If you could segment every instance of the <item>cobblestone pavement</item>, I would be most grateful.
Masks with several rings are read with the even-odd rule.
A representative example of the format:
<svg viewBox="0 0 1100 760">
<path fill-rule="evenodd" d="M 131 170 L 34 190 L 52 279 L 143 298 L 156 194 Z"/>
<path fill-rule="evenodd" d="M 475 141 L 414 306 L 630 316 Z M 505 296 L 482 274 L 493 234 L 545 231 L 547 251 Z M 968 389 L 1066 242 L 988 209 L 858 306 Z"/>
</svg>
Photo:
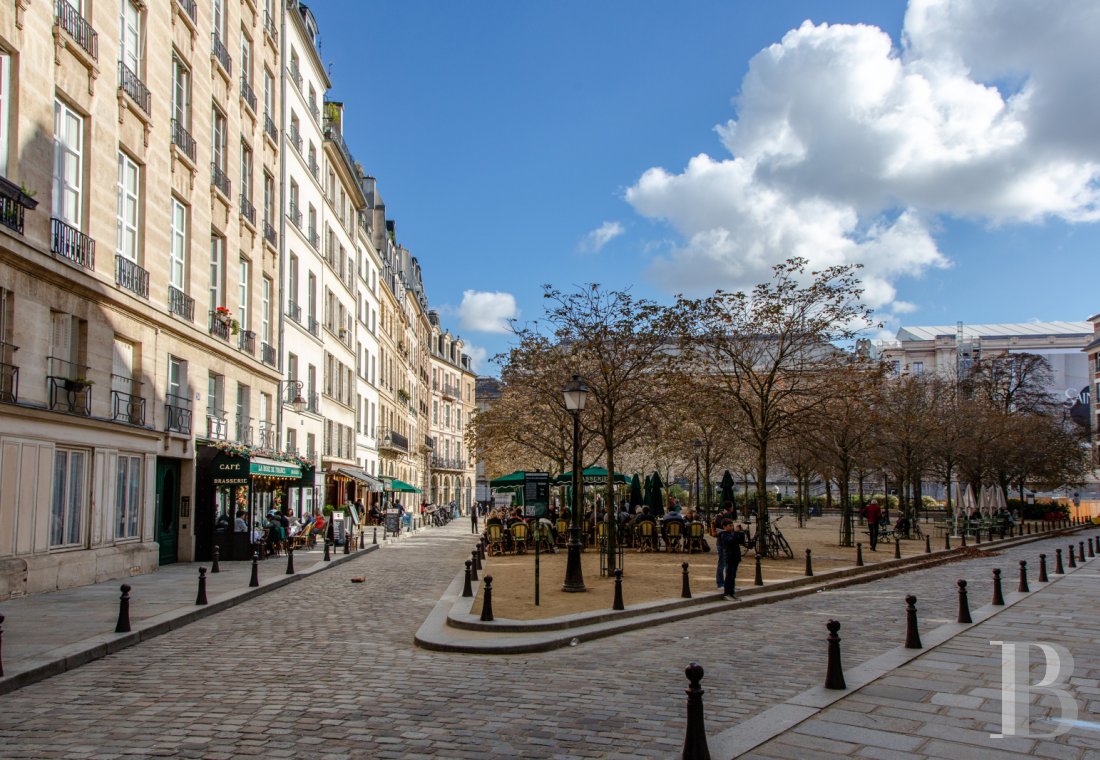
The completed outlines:
<svg viewBox="0 0 1100 760">
<path fill-rule="evenodd" d="M 898 645 L 904 638 L 904 594 L 916 593 L 923 628 L 955 619 L 957 578 L 968 578 L 975 608 L 991 598 L 991 568 L 1004 568 L 1007 586 L 1014 589 L 1019 559 L 1029 560 L 1034 580 L 1039 552 L 1067 547 L 1071 538 L 1054 538 L 987 556 L 776 604 L 704 616 L 540 654 L 487 656 L 434 653 L 414 647 L 413 634 L 468 555 L 472 539 L 462 521 L 413 540 L 397 544 L 65 674 L 0 697 L 0 757 L 45 758 L 143 756 L 198 758 L 268 757 L 477 758 L 669 757 L 683 742 L 685 667 L 693 659 L 705 666 L 707 733 L 717 733 L 823 680 L 827 618 L 841 619 L 846 668 Z M 362 574 L 366 584 L 348 583 Z"/>
</svg>

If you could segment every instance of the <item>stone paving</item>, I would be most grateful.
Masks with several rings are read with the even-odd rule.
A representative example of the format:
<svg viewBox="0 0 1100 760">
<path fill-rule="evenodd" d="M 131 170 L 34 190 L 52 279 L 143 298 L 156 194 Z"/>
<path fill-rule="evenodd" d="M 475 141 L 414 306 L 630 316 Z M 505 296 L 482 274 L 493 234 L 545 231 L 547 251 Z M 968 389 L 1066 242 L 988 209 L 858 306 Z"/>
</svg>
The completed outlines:
<svg viewBox="0 0 1100 760">
<path fill-rule="evenodd" d="M 968 578 L 974 607 L 989 601 L 992 567 L 1003 568 L 1009 589 L 1015 587 L 1017 561 L 1026 558 L 1035 570 L 1039 552 L 1065 548 L 1071 539 L 1059 537 L 952 564 L 780 603 L 673 623 L 541 654 L 503 656 L 438 654 L 414 647 L 413 634 L 467 558 L 472 542 L 466 523 L 460 522 L 390 546 L 70 672 L 0 697 L 0 757 L 40 758 L 154 756 L 190 758 L 281 757 L 338 758 L 645 758 L 674 756 L 683 742 L 685 666 L 694 659 L 705 666 L 707 733 L 716 734 L 821 682 L 824 672 L 825 620 L 842 619 L 846 668 L 897 646 L 904 638 L 904 594 L 916 593 L 923 629 L 955 619 L 957 578 Z M 366 584 L 350 584 L 350 577 L 367 576 Z M 1091 586 L 1093 604 L 1100 588 Z"/>
</svg>

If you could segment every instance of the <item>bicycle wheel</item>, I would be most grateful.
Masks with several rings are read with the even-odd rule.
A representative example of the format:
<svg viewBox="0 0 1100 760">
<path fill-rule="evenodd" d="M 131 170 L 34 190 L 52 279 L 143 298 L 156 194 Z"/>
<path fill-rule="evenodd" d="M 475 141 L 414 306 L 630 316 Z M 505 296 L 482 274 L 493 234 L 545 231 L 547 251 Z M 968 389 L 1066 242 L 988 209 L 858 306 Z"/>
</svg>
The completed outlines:
<svg viewBox="0 0 1100 760">
<path fill-rule="evenodd" d="M 781 549 L 788 559 L 792 559 L 795 557 L 792 549 L 782 533 L 777 532 L 775 536 L 777 546 Z"/>
</svg>

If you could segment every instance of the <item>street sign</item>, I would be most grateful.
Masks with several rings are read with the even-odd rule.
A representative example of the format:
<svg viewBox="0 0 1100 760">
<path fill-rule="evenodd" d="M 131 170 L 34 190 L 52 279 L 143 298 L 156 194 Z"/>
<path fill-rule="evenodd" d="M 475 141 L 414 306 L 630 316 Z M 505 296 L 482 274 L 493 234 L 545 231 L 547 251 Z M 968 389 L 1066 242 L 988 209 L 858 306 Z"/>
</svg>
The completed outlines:
<svg viewBox="0 0 1100 760">
<path fill-rule="evenodd" d="M 550 476 L 548 472 L 526 472 L 524 476 L 524 500 L 525 516 L 531 518 L 539 518 L 548 516 L 549 512 L 550 484 Z"/>
</svg>

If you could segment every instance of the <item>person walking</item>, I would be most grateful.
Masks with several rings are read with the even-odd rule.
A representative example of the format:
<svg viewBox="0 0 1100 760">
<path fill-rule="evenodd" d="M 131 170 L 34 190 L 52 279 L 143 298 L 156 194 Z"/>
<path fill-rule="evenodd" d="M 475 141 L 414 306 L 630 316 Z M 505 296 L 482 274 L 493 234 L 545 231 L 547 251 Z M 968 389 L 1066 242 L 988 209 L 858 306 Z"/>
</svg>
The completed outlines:
<svg viewBox="0 0 1100 760">
<path fill-rule="evenodd" d="M 717 537 L 720 557 L 724 558 L 724 567 L 723 590 L 725 599 L 734 599 L 736 576 L 741 557 L 741 547 L 746 545 L 745 534 L 740 524 L 736 524 L 731 520 L 727 519 L 722 522 L 722 529 Z"/>
<path fill-rule="evenodd" d="M 476 504 L 470 511 L 471 523 L 471 533 L 476 535 L 478 532 L 478 508 Z"/>
<path fill-rule="evenodd" d="M 871 551 L 877 551 L 877 547 L 880 523 L 882 519 L 882 511 L 876 500 L 872 499 L 864 508 L 863 513 L 869 527 L 870 545 Z"/>
</svg>

